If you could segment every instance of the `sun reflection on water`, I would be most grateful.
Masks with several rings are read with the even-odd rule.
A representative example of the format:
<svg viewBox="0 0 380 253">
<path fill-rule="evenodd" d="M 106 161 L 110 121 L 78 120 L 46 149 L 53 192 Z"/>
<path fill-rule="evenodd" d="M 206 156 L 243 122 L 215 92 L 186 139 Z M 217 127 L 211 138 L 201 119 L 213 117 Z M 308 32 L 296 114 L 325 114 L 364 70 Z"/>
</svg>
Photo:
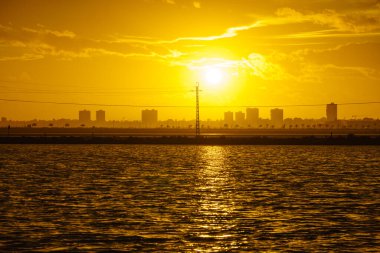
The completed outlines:
<svg viewBox="0 0 380 253">
<path fill-rule="evenodd" d="M 207 146 L 203 147 L 199 147 L 201 165 L 197 169 L 197 174 L 198 182 L 195 191 L 200 193 L 196 218 L 196 223 L 198 228 L 194 235 L 201 240 L 212 241 L 222 241 L 226 240 L 225 243 L 219 243 L 214 245 L 213 250 L 229 250 L 233 245 L 235 240 L 230 240 L 233 235 L 231 232 L 237 225 L 232 215 L 235 209 L 234 199 L 232 195 L 235 183 L 230 173 L 227 154 L 225 148 L 214 146 Z"/>
</svg>

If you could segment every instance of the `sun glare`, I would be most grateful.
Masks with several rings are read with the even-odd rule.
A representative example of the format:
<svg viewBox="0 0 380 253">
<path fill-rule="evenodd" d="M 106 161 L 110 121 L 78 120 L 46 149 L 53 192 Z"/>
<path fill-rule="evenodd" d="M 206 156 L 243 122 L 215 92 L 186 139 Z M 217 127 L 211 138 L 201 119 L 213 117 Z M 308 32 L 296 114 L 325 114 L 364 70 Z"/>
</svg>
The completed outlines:
<svg viewBox="0 0 380 253">
<path fill-rule="evenodd" d="M 208 85 L 214 86 L 218 86 L 222 83 L 224 76 L 224 74 L 222 70 L 216 67 L 209 67 L 204 70 L 203 74 L 205 81 Z"/>
</svg>

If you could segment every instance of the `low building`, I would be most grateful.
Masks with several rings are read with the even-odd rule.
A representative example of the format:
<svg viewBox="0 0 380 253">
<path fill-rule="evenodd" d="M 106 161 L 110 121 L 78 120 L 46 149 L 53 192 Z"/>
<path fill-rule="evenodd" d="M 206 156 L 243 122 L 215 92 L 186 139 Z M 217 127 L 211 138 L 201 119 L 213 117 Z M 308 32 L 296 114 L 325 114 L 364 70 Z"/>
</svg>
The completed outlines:
<svg viewBox="0 0 380 253">
<path fill-rule="evenodd" d="M 326 114 L 327 122 L 333 122 L 337 121 L 338 117 L 337 116 L 338 109 L 337 108 L 337 104 L 331 103 L 326 105 Z"/>
<path fill-rule="evenodd" d="M 257 108 L 247 108 L 246 111 L 246 122 L 249 127 L 256 127 L 258 126 L 259 118 L 259 109 Z"/>
<path fill-rule="evenodd" d="M 233 112 L 229 111 L 228 112 L 224 112 L 224 125 L 227 127 L 233 127 L 234 120 L 233 119 Z"/>
<path fill-rule="evenodd" d="M 237 126 L 241 127 L 245 125 L 245 113 L 241 112 L 243 111 L 237 111 L 239 112 L 235 112 L 235 121 L 237 125 Z"/>
<path fill-rule="evenodd" d="M 104 123 L 106 120 L 105 115 L 105 111 L 103 110 L 99 110 L 97 111 L 96 112 L 96 122 L 100 123 Z"/>
<path fill-rule="evenodd" d="M 90 122 L 91 120 L 91 112 L 87 110 L 81 110 L 83 111 L 79 111 L 79 121 L 82 123 Z"/>
<path fill-rule="evenodd" d="M 152 110 L 142 110 L 141 115 L 142 128 L 143 127 L 148 127 L 148 128 L 152 127 L 156 127 L 158 122 L 158 111 L 154 109 L 150 109 Z"/>
<path fill-rule="evenodd" d="M 281 127 L 283 124 L 283 117 L 284 119 L 283 113 L 283 109 L 274 108 L 276 109 L 271 109 L 270 113 L 271 117 L 271 124 L 275 127 Z"/>
</svg>

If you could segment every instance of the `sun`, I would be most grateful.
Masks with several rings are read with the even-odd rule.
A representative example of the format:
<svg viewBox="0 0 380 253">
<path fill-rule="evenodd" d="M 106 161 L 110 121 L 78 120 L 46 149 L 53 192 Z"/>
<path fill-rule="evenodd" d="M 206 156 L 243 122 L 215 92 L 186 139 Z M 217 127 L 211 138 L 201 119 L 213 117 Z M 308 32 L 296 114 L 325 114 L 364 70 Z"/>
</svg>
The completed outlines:
<svg viewBox="0 0 380 253">
<path fill-rule="evenodd" d="M 224 73 L 223 72 L 220 68 L 214 67 L 207 67 L 203 70 L 203 74 L 204 80 L 207 84 L 207 85 L 214 86 L 214 87 L 219 86 L 222 82 L 224 77 Z"/>
</svg>

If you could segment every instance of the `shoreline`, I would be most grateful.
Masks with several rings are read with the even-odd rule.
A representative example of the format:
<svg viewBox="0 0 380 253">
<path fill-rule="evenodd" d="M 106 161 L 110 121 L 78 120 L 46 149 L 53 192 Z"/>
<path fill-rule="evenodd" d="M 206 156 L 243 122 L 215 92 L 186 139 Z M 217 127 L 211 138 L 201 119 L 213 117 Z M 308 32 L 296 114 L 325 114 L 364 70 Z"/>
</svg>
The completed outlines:
<svg viewBox="0 0 380 253">
<path fill-rule="evenodd" d="M 316 136 L 312 135 L 308 136 L 247 136 L 242 137 L 238 136 L 201 136 L 197 137 L 191 136 L 166 136 L 156 136 L 152 137 L 142 136 L 0 136 L 0 144 L 141 144 L 164 145 L 380 145 L 380 136 L 360 136 L 350 135 L 328 136 Z"/>
</svg>

